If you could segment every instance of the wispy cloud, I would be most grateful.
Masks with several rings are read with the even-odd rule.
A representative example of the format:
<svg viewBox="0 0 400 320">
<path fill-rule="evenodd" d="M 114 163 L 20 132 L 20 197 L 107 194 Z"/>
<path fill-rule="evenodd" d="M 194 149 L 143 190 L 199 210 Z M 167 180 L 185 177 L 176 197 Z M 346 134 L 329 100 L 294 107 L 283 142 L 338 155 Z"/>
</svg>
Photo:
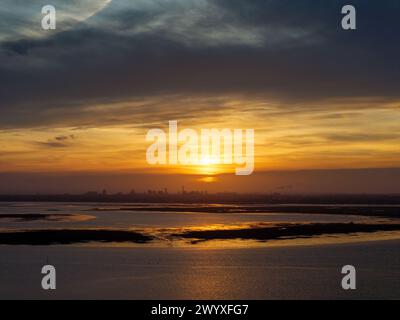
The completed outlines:
<svg viewBox="0 0 400 320">
<path fill-rule="evenodd" d="M 74 27 L 88 18 L 93 16 L 106 6 L 112 0 L 85 0 L 84 2 L 75 0 L 64 1 L 62 0 L 52 0 L 51 3 L 44 3 L 43 1 L 35 0 L 26 1 L 2 0 L 0 11 L 0 43 L 3 41 L 14 41 L 17 39 L 38 39 L 49 36 L 53 33 L 41 30 L 41 21 L 43 17 L 41 8 L 48 4 L 53 5 L 57 11 L 57 32 L 68 30 Z"/>
<path fill-rule="evenodd" d="M 204 95 L 223 96 L 237 94 L 262 95 L 269 99 L 286 101 L 302 110 L 300 102 L 330 98 L 383 97 L 394 100 L 398 99 L 400 76 L 398 61 L 400 46 L 397 40 L 399 28 L 393 15 L 398 4 L 387 0 L 378 4 L 355 0 L 363 14 L 359 30 L 353 34 L 346 33 L 339 28 L 340 6 L 337 1 L 318 3 L 303 0 L 291 3 L 279 1 L 225 1 L 221 0 L 185 1 L 172 0 L 166 1 L 146 1 L 113 1 L 94 16 L 66 31 L 40 39 L 29 37 L 0 43 L 0 81 L 7 85 L 0 87 L 0 102 L 2 106 L 1 126 L 27 125 L 26 120 L 33 111 L 38 122 L 51 122 L 73 113 L 79 118 L 79 110 L 95 104 L 110 105 L 114 103 L 177 95 L 192 97 Z M 369 18 L 382 11 L 386 13 L 385 28 L 376 27 Z M 10 18 L 10 31 L 17 22 Z M 101 4 L 93 2 L 88 11 Z"/>
<path fill-rule="evenodd" d="M 40 147 L 59 148 L 65 148 L 70 147 L 72 143 L 76 138 L 76 136 L 72 134 L 68 135 L 60 135 L 50 139 L 44 142 L 42 141 L 35 141 L 34 144 Z"/>
</svg>

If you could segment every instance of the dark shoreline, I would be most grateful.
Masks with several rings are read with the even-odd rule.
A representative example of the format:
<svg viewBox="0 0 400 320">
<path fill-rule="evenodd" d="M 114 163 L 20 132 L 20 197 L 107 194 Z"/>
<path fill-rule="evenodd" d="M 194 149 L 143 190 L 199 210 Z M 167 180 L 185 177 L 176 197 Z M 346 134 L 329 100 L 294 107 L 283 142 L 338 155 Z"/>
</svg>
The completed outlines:
<svg viewBox="0 0 400 320">
<path fill-rule="evenodd" d="M 324 235 L 346 235 L 358 233 L 371 233 L 387 231 L 400 231 L 400 224 L 370 224 L 336 223 L 293 224 L 283 224 L 273 225 L 261 224 L 232 229 L 202 230 L 183 230 L 179 232 L 175 229 L 152 230 L 152 235 L 145 231 L 137 231 L 106 229 L 69 229 L 37 230 L 26 230 L 0 231 L 0 245 L 61 245 L 91 243 L 125 243 L 146 244 L 155 240 L 166 241 L 183 240 L 188 240 L 193 244 L 200 242 L 212 240 L 252 240 L 265 242 L 271 240 L 307 238 Z M 162 238 L 157 238 L 157 232 L 162 232 Z"/>
<path fill-rule="evenodd" d="M 62 221 L 66 219 L 78 216 L 80 215 L 72 214 L 60 214 L 56 213 L 58 214 L 0 214 L 0 221 L 4 219 L 5 220 L 12 219 L 10 220 L 23 221 Z"/>
<path fill-rule="evenodd" d="M 183 233 L 174 234 L 173 236 L 188 239 L 193 239 L 192 242 L 215 240 L 233 240 L 231 239 L 266 241 L 271 240 L 305 238 L 310 238 L 314 236 L 329 235 L 337 234 L 372 233 L 383 231 L 400 231 L 400 224 L 365 224 L 343 223 L 332 223 L 328 224 L 317 223 L 313 224 L 284 224 L 267 227 L 258 226 L 258 227 L 243 229 L 215 230 L 187 231 Z"/>
<path fill-rule="evenodd" d="M 121 230 L 81 230 L 77 229 L 75 230 L 40 230 L 18 231 L 14 231 L 0 232 L 0 244 L 7 245 L 30 245 L 34 246 L 39 245 L 61 245 L 85 243 L 95 242 L 106 243 L 125 243 L 123 242 L 143 244 L 151 241 L 153 238 L 147 235 L 136 232 Z"/>
<path fill-rule="evenodd" d="M 134 207 L 104 208 L 94 208 L 93 211 L 142 211 L 157 212 L 206 213 L 283 213 L 306 214 L 326 214 L 349 215 L 370 216 L 396 218 L 400 218 L 400 207 L 374 206 L 361 206 L 331 205 L 319 205 L 315 206 L 299 205 L 275 205 L 253 206 L 231 206 L 227 205 L 219 206 L 203 206 L 170 206 L 164 207 L 160 206 L 146 207 Z"/>
</svg>

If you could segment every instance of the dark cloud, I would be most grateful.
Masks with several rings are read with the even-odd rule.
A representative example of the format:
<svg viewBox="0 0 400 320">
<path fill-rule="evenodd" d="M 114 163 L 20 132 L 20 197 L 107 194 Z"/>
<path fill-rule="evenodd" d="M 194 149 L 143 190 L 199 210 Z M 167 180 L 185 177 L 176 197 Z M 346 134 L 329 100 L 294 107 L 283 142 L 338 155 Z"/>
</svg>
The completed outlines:
<svg viewBox="0 0 400 320">
<path fill-rule="evenodd" d="M 46 141 L 48 142 L 36 142 L 35 144 L 42 147 L 59 148 L 64 148 L 68 147 L 68 145 L 60 142 L 50 141 Z"/>
<path fill-rule="evenodd" d="M 356 134 L 353 132 L 346 133 L 348 134 L 342 133 L 332 134 L 323 136 L 325 139 L 337 142 L 374 142 L 381 141 L 400 140 L 400 134 L 398 133 L 384 133 L 362 134 Z"/>
<path fill-rule="evenodd" d="M 55 140 L 60 141 L 73 140 L 75 139 L 75 135 L 62 135 L 64 136 L 59 136 L 55 137 Z"/>
<path fill-rule="evenodd" d="M 384 97 L 389 100 L 399 98 L 400 73 L 398 60 L 400 45 L 398 40 L 400 5 L 398 1 L 351 1 L 358 9 L 358 30 L 349 32 L 340 29 L 340 8 L 349 1 L 210 0 L 202 7 L 195 1 L 166 1 L 164 5 L 152 6 L 136 6 L 125 1 L 114 1 L 104 10 L 78 27 L 55 35 L 51 38 L 18 40 L 0 43 L 0 128 L 54 124 L 73 118 L 80 126 L 97 120 L 96 114 L 101 113 L 103 121 L 120 122 L 127 118 L 114 117 L 114 110 L 91 110 L 91 115 L 85 110 L 87 106 L 176 95 L 187 97 L 245 95 L 285 100 L 288 104 L 329 98 Z M 158 105 L 144 110 L 134 104 L 124 112 L 134 118 L 135 112 L 144 112 L 140 119 L 153 116 L 163 106 L 160 100 Z M 183 115 L 188 105 L 175 105 L 175 111 Z M 215 106 L 203 106 L 199 110 L 212 112 Z"/>
<path fill-rule="evenodd" d="M 71 146 L 72 141 L 76 139 L 76 135 L 62 135 L 54 137 L 54 138 L 44 142 L 40 141 L 38 142 L 34 142 L 34 144 L 40 147 L 59 148 L 66 148 Z"/>
</svg>

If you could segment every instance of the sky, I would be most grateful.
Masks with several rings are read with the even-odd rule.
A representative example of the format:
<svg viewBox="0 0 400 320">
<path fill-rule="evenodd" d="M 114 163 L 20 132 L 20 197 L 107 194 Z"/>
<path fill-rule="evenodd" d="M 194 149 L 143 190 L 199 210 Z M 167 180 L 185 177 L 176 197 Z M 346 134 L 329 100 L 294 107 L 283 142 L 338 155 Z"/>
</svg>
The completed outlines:
<svg viewBox="0 0 400 320">
<path fill-rule="evenodd" d="M 46 1 L 57 9 L 57 30 L 41 30 L 41 0 L 0 0 L 0 178 L 0 193 L 53 192 L 56 182 L 58 192 L 79 192 L 85 189 L 101 189 L 106 186 L 115 191 L 169 187 L 173 189 L 175 184 L 214 191 L 265 192 L 280 190 L 287 192 L 352 192 L 391 193 L 399 190 L 400 138 L 400 44 L 398 40 L 400 5 L 399 1 L 339 0 L 128 0 Z M 166 128 L 170 120 L 178 120 L 180 128 L 250 128 L 255 130 L 255 173 L 248 178 L 232 177 L 231 168 L 222 166 L 192 167 L 177 166 L 155 167 L 146 163 L 146 132 L 154 128 Z M 357 31 L 344 31 L 341 27 L 341 8 L 348 3 L 357 8 Z"/>
</svg>

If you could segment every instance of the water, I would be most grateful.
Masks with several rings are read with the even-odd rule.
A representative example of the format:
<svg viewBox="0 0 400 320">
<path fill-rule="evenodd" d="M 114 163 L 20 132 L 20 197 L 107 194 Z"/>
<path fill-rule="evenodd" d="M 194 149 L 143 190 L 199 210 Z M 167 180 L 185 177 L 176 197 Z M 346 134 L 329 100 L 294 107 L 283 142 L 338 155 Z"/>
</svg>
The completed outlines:
<svg viewBox="0 0 400 320">
<path fill-rule="evenodd" d="M 0 299 L 202 299 L 400 299 L 400 240 L 374 241 L 374 235 L 367 235 L 366 238 L 340 243 L 345 237 L 331 237 L 331 244 L 326 244 L 319 238 L 312 240 L 306 238 L 300 247 L 297 240 L 277 247 L 265 242 L 259 246 L 242 243 L 236 246 L 221 246 L 214 242 L 205 245 L 169 246 L 165 245 L 155 246 L 140 245 L 124 247 L 120 245 L 103 243 L 60 246 L 12 246 L 0 245 Z M 0 207 L 0 231 L 35 229 L 81 229 L 100 228 L 115 229 L 206 228 L 217 225 L 224 226 L 254 223 L 297 222 L 358 222 L 385 221 L 389 219 L 346 215 L 264 213 L 246 212 L 239 213 L 155 212 L 146 211 L 146 205 L 84 203 L 80 204 L 56 203 L 2 203 Z M 42 276 L 40 272 L 44 264 L 53 264 L 57 270 L 57 290 L 50 292 L 43 291 L 40 286 Z M 357 290 L 348 292 L 341 289 L 341 268 L 349 263 L 357 268 Z M 1 219 L 5 214 L 14 215 L 50 214 L 53 221 L 35 220 L 22 220 L 13 218 Z M 139 211 L 118 211 L 121 207 L 125 208 L 141 207 Z M 75 216 L 64 216 L 61 220 L 56 217 L 71 214 Z"/>
<path fill-rule="evenodd" d="M 356 244 L 298 247 L 220 250 L 206 250 L 171 248 L 130 248 L 18 247 L 0 247 L 0 298 L 39 299 L 288 299 L 400 299 L 400 258 L 399 249 L 400 241 L 387 241 Z M 50 292 L 40 290 L 41 268 L 45 263 L 52 263 L 57 269 L 57 290 Z M 347 264 L 353 264 L 357 269 L 357 290 L 348 292 L 341 289 L 341 267 Z"/>
<path fill-rule="evenodd" d="M 90 216 L 82 221 L 66 219 L 67 221 L 60 222 L 54 221 L 12 221 L 14 219 L 0 220 L 0 228 L 4 229 L 32 229 L 55 228 L 164 228 L 189 227 L 202 226 L 219 224 L 228 226 L 244 223 L 277 222 L 351 222 L 364 222 L 371 221 L 371 217 L 321 214 L 267 213 L 256 213 L 252 212 L 234 213 L 184 212 L 161 212 L 145 211 L 147 205 L 88 203 L 79 204 L 64 203 L 0 203 L 0 218 L 2 214 L 49 214 L 53 215 L 72 214 L 80 216 Z M 125 210 L 128 208 L 144 208 L 140 211 L 133 211 Z M 175 205 L 162 204 L 166 207 Z M 124 207 L 124 211 L 117 210 Z M 102 211 L 95 210 L 100 208 Z"/>
</svg>

